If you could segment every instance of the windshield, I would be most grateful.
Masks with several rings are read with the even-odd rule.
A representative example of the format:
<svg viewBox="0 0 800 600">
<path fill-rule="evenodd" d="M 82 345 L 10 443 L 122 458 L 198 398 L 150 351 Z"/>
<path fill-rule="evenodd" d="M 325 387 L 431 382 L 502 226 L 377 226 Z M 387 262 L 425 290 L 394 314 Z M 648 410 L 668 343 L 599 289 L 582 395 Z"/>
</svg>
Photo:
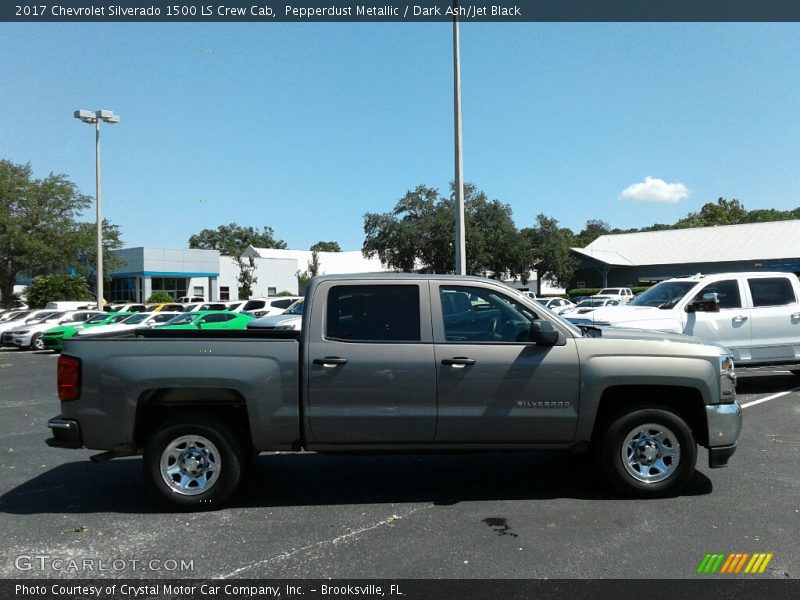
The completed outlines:
<svg viewBox="0 0 800 600">
<path fill-rule="evenodd" d="M 168 325 L 178 325 L 189 324 L 200 315 L 196 314 L 187 314 L 185 315 L 180 315 L 173 318 L 165 323 Z"/>
<path fill-rule="evenodd" d="M 664 309 L 672 308 L 693 288 L 697 285 L 697 281 L 670 281 L 660 283 L 652 287 L 635 297 L 628 305 L 631 306 L 643 306 L 656 307 Z"/>
<path fill-rule="evenodd" d="M 145 313 L 138 313 L 140 314 L 132 315 L 122 320 L 122 323 L 127 324 L 137 324 L 142 322 L 152 315 Z"/>
<path fill-rule="evenodd" d="M 54 311 L 50 311 L 38 314 L 30 318 L 27 322 L 30 323 L 34 323 L 39 322 L 50 319 L 59 314 Z M 59 313 L 62 314 L 64 313 Z"/>
<path fill-rule="evenodd" d="M 92 317 L 85 321 L 86 324 L 95 324 L 100 323 L 105 321 L 109 318 L 109 314 L 99 314 Z"/>
<path fill-rule="evenodd" d="M 299 300 L 292 305 L 281 314 L 285 315 L 302 315 L 304 307 L 304 300 Z"/>
<path fill-rule="evenodd" d="M 579 302 L 578 306 L 579 308 L 586 307 L 601 307 L 605 305 L 606 300 L 602 299 L 586 299 Z"/>
<path fill-rule="evenodd" d="M 243 306 L 243 311 L 250 311 L 263 308 L 267 303 L 263 300 L 250 300 Z"/>
</svg>

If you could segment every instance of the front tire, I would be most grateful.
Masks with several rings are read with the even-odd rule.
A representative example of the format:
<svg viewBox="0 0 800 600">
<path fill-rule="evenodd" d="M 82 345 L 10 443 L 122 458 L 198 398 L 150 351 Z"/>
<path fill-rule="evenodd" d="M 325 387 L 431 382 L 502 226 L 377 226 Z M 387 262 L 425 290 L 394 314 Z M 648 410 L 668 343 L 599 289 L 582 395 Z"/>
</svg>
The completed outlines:
<svg viewBox="0 0 800 600">
<path fill-rule="evenodd" d="M 642 498 L 650 498 L 674 495 L 686 484 L 694 472 L 697 455 L 697 447 L 692 431 L 682 417 L 669 410 L 661 408 L 641 408 L 620 416 L 611 422 L 602 441 L 601 460 L 606 477 L 613 486 L 625 495 Z"/>
<path fill-rule="evenodd" d="M 36 351 L 41 351 L 45 350 L 44 342 L 42 338 L 42 333 L 37 333 L 32 337 L 30 345 L 30 349 Z"/>
<path fill-rule="evenodd" d="M 212 510 L 220 508 L 236 489 L 241 481 L 244 462 L 242 444 L 234 432 L 223 424 L 206 417 L 180 417 L 166 422 L 151 437 L 144 451 L 143 465 L 145 477 L 151 489 L 161 498 L 180 510 Z"/>
</svg>

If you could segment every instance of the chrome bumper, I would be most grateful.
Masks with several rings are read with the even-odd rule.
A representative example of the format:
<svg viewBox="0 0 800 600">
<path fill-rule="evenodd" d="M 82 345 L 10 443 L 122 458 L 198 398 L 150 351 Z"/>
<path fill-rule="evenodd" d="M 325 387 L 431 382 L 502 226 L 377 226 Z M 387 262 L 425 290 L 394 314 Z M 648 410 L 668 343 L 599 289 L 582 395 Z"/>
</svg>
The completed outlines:
<svg viewBox="0 0 800 600">
<path fill-rule="evenodd" d="M 742 427 L 742 410 L 737 402 L 730 404 L 706 405 L 706 413 L 708 428 L 709 468 L 726 467 L 729 457 L 735 452 L 736 446 Z"/>
</svg>

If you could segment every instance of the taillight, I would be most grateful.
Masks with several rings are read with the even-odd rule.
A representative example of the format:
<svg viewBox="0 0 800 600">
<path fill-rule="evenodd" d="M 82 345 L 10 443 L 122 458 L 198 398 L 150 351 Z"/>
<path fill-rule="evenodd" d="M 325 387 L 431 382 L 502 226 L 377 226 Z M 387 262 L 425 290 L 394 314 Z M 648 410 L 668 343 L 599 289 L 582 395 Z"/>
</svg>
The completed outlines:
<svg viewBox="0 0 800 600">
<path fill-rule="evenodd" d="M 61 401 L 69 401 L 77 399 L 80 395 L 81 375 L 81 363 L 79 359 L 69 356 L 61 355 L 58 360 L 57 371 L 57 378 L 58 396 Z"/>
</svg>

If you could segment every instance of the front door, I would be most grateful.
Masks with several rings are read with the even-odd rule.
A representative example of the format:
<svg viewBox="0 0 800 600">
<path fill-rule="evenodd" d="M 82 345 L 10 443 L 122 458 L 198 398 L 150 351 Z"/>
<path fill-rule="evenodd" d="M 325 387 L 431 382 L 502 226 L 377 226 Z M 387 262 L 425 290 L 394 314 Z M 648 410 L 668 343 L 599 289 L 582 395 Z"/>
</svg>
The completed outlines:
<svg viewBox="0 0 800 600">
<path fill-rule="evenodd" d="M 682 316 L 685 320 L 684 333 L 725 347 L 733 352 L 735 360 L 747 359 L 751 342 L 751 334 L 752 328 L 749 309 L 745 308 L 740 281 L 735 279 L 714 282 L 702 287 L 698 293 L 688 300 L 687 306 L 696 301 L 700 301 L 704 294 L 717 293 L 719 300 L 719 312 L 684 312 Z"/>
<path fill-rule="evenodd" d="M 539 346 L 530 341 L 530 323 L 539 317 L 534 309 L 493 288 L 433 283 L 432 309 L 440 318 L 434 318 L 434 329 L 439 409 L 436 442 L 488 444 L 564 442 L 572 439 L 577 425 L 580 379 L 578 354 L 573 338 L 568 335 L 556 346 Z"/>
</svg>

